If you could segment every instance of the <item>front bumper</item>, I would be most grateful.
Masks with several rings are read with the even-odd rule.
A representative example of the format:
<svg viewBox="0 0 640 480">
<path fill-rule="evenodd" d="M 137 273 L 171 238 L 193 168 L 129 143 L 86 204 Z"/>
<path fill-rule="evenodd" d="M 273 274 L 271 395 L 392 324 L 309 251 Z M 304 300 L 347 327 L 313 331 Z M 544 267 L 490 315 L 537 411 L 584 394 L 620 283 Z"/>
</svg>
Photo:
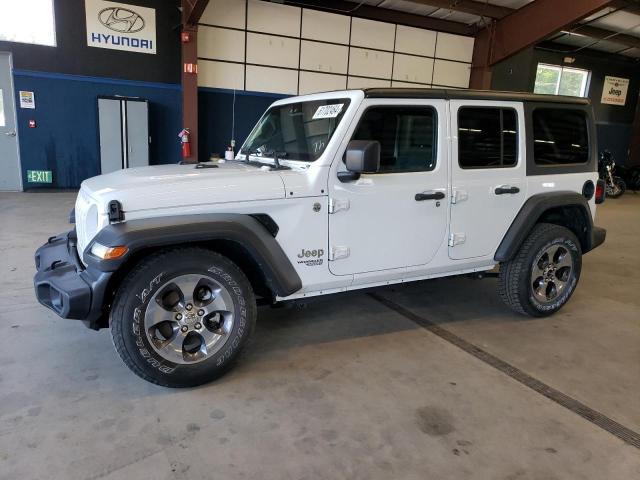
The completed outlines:
<svg viewBox="0 0 640 480">
<path fill-rule="evenodd" d="M 107 313 L 104 308 L 104 295 L 112 272 L 103 272 L 85 268 L 77 253 L 76 244 L 77 238 L 74 230 L 51 238 L 35 252 L 35 261 L 37 272 L 34 278 L 34 285 L 36 296 L 39 302 L 53 311 L 62 318 L 83 320 L 90 328 L 98 329 Z"/>
</svg>

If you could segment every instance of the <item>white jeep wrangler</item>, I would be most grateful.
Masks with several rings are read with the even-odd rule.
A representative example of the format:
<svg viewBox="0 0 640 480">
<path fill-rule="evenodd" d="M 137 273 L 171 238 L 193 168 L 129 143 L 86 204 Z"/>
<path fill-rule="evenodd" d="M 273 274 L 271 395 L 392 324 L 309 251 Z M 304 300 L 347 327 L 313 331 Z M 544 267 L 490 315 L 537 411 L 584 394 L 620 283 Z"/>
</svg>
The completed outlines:
<svg viewBox="0 0 640 480">
<path fill-rule="evenodd" d="M 316 94 L 277 101 L 263 114 L 234 161 L 188 165 L 165 165 L 125 170 L 89 179 L 82 184 L 74 210 L 75 230 L 52 238 L 36 252 L 35 290 L 39 301 L 63 318 L 80 319 L 93 329 L 110 327 L 117 352 L 132 371 L 148 381 L 171 387 L 195 386 L 218 377 L 231 365 L 254 329 L 258 305 L 403 282 L 490 270 L 499 265 L 499 294 L 509 306 L 524 315 L 543 316 L 555 312 L 569 300 L 579 280 L 582 254 L 603 243 L 606 231 L 593 225 L 596 204 L 605 199 L 596 171 L 597 151 L 592 110 L 587 100 L 554 96 L 437 89 L 371 89 Z"/>
</svg>

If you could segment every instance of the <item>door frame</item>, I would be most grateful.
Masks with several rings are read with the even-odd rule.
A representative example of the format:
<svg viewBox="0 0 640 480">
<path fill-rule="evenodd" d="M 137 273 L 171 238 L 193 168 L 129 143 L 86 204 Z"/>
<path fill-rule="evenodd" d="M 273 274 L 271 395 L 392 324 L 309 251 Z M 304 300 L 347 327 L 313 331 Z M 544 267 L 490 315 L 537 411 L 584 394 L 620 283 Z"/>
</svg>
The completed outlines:
<svg viewBox="0 0 640 480">
<path fill-rule="evenodd" d="M 18 105 L 16 102 L 15 89 L 15 84 L 13 74 L 13 56 L 11 52 L 0 50 L 0 55 L 6 54 L 8 58 L 9 68 L 10 99 L 13 106 L 13 113 L 14 129 L 16 133 L 15 139 L 16 145 L 16 152 L 18 172 L 18 178 L 19 184 L 17 190 L 7 190 L 10 191 L 15 191 L 19 192 L 24 191 L 24 181 L 22 173 L 22 164 L 21 159 L 20 144 L 19 140 L 20 136 L 18 125 L 17 111 Z M 7 101 L 6 96 L 3 101 Z"/>
<path fill-rule="evenodd" d="M 444 168 L 443 187 L 436 189 L 441 190 L 446 194 L 439 208 L 443 208 L 444 228 L 440 244 L 429 260 L 425 263 L 399 266 L 347 273 L 337 273 L 331 270 L 331 265 L 328 261 L 329 272 L 336 277 L 353 276 L 356 283 L 364 279 L 373 280 L 379 277 L 384 279 L 403 278 L 411 271 L 427 271 L 444 249 L 446 254 L 446 249 L 450 212 L 450 204 L 449 200 L 451 189 L 450 172 L 450 159 L 448 149 L 449 127 L 450 129 L 448 100 L 441 98 L 411 98 L 407 99 L 375 98 L 369 99 L 365 98 L 360 104 L 354 114 L 344 135 L 341 139 L 329 169 L 328 186 L 329 199 L 333 199 L 342 184 L 338 178 L 338 172 L 346 170 L 342 160 L 348 144 L 359 125 L 365 113 L 369 108 L 380 107 L 415 107 L 432 108 L 436 114 L 437 123 L 436 146 L 437 165 L 435 169 L 430 171 L 408 172 L 391 172 L 371 174 L 363 174 L 361 179 L 353 183 L 360 182 L 364 185 L 371 185 L 368 175 L 383 176 L 391 175 L 401 177 L 405 175 L 424 174 L 442 174 Z M 332 247 L 332 232 L 331 217 L 328 221 L 327 239 L 329 251 Z M 328 213 L 329 218 L 333 214 Z"/>
</svg>

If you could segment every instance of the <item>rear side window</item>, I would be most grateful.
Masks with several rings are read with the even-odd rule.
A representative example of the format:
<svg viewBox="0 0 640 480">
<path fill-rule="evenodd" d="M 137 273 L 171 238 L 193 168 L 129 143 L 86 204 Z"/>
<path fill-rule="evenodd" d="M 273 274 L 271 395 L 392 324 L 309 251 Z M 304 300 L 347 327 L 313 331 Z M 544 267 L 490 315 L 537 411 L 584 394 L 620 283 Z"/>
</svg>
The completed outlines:
<svg viewBox="0 0 640 480">
<path fill-rule="evenodd" d="M 381 145 L 381 152 L 380 173 L 416 172 L 433 170 L 436 165 L 436 111 L 431 107 L 385 107 L 372 107 L 366 110 L 352 138 L 354 140 L 378 140 Z"/>
<path fill-rule="evenodd" d="M 589 140 L 586 111 L 574 109 L 550 108 L 536 108 L 533 112 L 534 159 L 537 165 L 553 165 L 582 164 L 589 161 Z"/>
<path fill-rule="evenodd" d="M 514 109 L 487 107 L 463 107 L 458 110 L 458 161 L 461 168 L 466 169 L 512 167 L 517 164 L 517 115 Z"/>
</svg>

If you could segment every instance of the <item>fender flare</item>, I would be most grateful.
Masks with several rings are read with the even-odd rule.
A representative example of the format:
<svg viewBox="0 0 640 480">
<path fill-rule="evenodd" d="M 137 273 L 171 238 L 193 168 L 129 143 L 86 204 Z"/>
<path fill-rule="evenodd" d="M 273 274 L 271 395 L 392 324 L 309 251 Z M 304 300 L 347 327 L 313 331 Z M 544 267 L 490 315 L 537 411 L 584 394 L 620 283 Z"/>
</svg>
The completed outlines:
<svg viewBox="0 0 640 480">
<path fill-rule="evenodd" d="M 526 238 L 546 211 L 560 207 L 569 207 L 578 208 L 583 217 L 582 221 L 584 232 L 575 232 L 581 244 L 582 252 L 585 253 L 594 248 L 593 233 L 594 229 L 592 215 L 586 198 L 578 193 L 570 191 L 557 191 L 533 195 L 523 205 L 504 236 L 494 256 L 494 260 L 501 262 L 509 261 L 513 258 Z"/>
<path fill-rule="evenodd" d="M 206 242 L 214 240 L 224 240 L 234 242 L 242 246 L 259 266 L 271 290 L 281 298 L 290 295 L 302 288 L 302 282 L 293 266 L 272 233 L 259 220 L 248 214 L 229 214 L 216 213 L 206 214 L 168 216 L 126 221 L 109 225 L 98 233 L 85 249 L 83 257 L 88 266 L 101 271 L 115 272 L 134 255 L 144 249 Z M 111 260 L 102 260 L 91 253 L 92 246 L 96 242 L 106 246 L 128 246 L 128 251 L 122 258 Z"/>
</svg>

